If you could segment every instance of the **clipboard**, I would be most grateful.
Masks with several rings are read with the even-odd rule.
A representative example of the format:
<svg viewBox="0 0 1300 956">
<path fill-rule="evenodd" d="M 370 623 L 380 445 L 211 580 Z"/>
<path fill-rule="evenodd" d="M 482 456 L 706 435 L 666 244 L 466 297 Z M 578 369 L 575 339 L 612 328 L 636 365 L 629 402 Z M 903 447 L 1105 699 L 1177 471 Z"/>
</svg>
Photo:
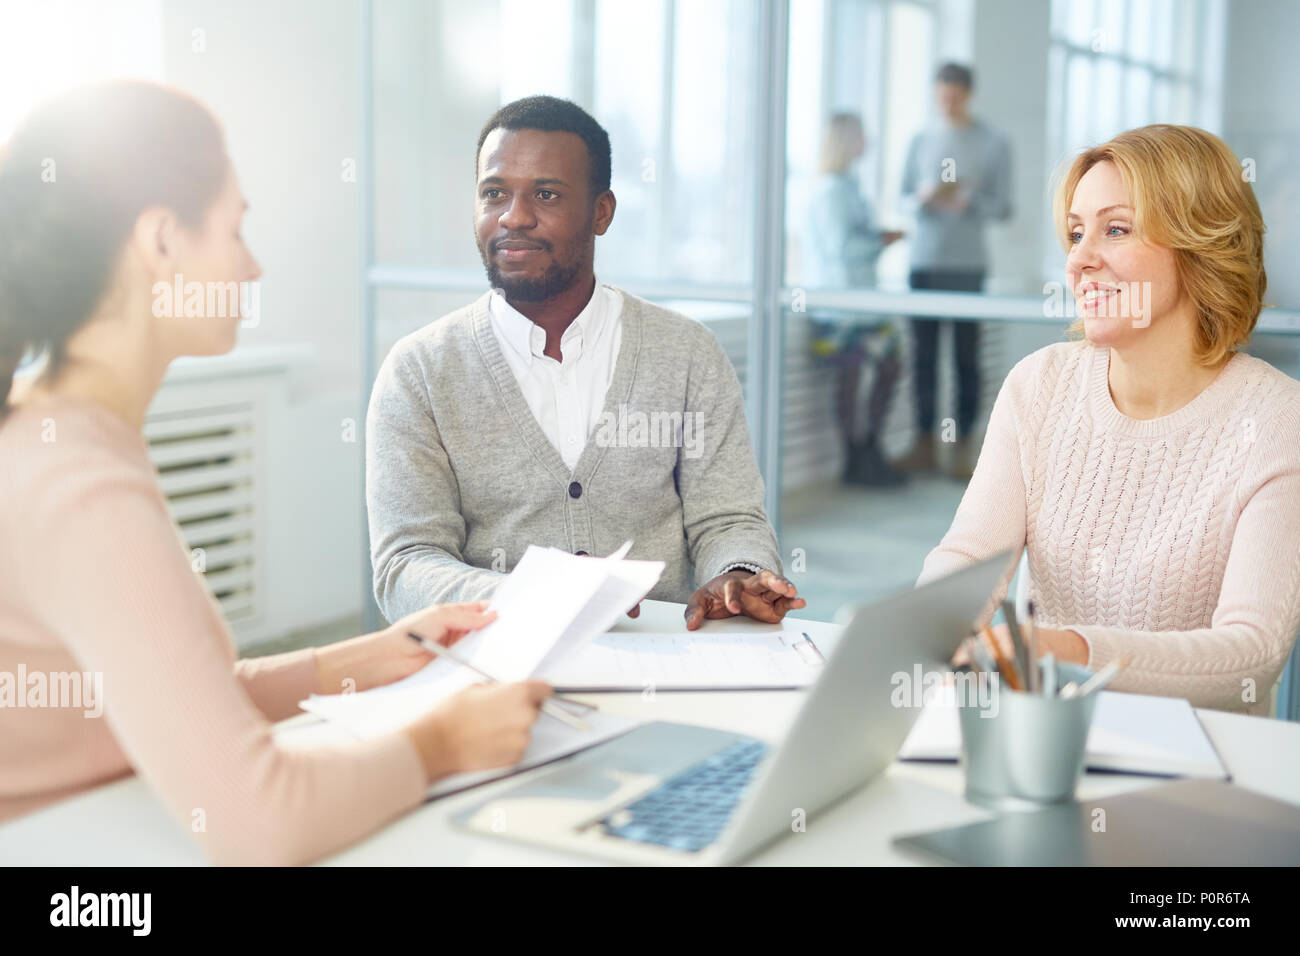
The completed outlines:
<svg viewBox="0 0 1300 956">
<path fill-rule="evenodd" d="M 816 680 L 825 659 L 810 636 L 801 630 L 760 633 L 702 631 L 673 633 L 609 632 L 540 675 L 562 693 L 749 691 L 803 690 Z"/>
</svg>

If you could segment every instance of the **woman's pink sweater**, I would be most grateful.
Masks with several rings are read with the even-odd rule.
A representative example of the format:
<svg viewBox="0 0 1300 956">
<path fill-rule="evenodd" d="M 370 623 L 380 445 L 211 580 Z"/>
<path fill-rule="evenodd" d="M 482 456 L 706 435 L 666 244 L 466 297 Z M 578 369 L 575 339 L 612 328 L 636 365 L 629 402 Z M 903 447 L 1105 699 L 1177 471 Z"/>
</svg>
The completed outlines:
<svg viewBox="0 0 1300 956">
<path fill-rule="evenodd" d="M 285 864 L 307 861 L 344 847 L 421 801 L 427 784 L 418 754 L 404 734 L 330 749 L 289 750 L 273 742 L 270 723 L 296 713 L 297 702 L 315 689 L 316 667 L 313 649 L 239 662 L 230 632 L 201 575 L 194 571 L 163 497 L 143 437 L 107 410 L 89 401 L 62 398 L 13 408 L 0 422 L 0 699 L 0 821 L 133 771 L 145 779 L 175 818 L 216 862 Z M 50 705 L 75 700 L 69 689 L 74 671 L 87 689 L 102 680 L 103 716 L 85 716 L 95 707 Z M 15 691 L 28 703 L 41 700 L 38 684 L 45 683 L 45 706 L 17 706 Z M 27 686 L 15 687 L 21 669 Z"/>
<path fill-rule="evenodd" d="M 1121 654 L 1131 661 L 1111 689 L 1189 698 L 1194 705 L 1262 714 L 1300 626 L 1300 384 L 1260 359 L 1237 352 L 1205 391 L 1172 415 L 1150 420 L 1129 419 L 1115 407 L 1108 385 L 1109 350 L 1078 342 L 1052 345 L 1017 363 L 997 396 L 978 464 L 949 530 L 925 561 L 920 581 L 928 581 L 1004 549 L 1026 549 L 1039 625 L 1078 631 L 1089 645 L 1089 668 L 1101 668 Z"/>
</svg>

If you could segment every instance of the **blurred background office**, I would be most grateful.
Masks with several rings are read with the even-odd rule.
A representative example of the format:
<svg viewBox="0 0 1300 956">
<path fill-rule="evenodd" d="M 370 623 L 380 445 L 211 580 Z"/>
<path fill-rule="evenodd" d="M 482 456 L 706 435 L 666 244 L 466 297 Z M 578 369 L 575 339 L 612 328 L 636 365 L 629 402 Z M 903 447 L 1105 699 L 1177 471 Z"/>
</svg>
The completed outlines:
<svg viewBox="0 0 1300 956">
<path fill-rule="evenodd" d="M 244 235 L 263 266 L 260 316 L 231 356 L 178 363 L 158 399 L 147 432 L 187 543 L 249 650 L 351 635 L 372 612 L 362 516 L 362 414 L 373 371 L 395 339 L 480 294 L 486 284 L 471 232 L 475 141 L 482 122 L 501 104 L 534 92 L 570 97 L 594 114 L 612 136 L 616 221 L 597 247 L 597 276 L 692 316 L 715 331 L 745 385 L 750 425 L 787 567 L 815 617 L 909 584 L 948 525 L 963 490 L 953 336 L 975 322 L 964 357 L 979 373 L 968 411 L 974 452 L 1001 379 L 1019 358 L 1064 335 L 1062 254 L 1049 216 L 1052 175 L 1074 153 L 1123 129 L 1153 122 L 1192 123 L 1221 135 L 1243 160 L 1268 222 L 1269 304 L 1250 350 L 1300 375 L 1300 175 L 1288 158 L 1300 154 L 1298 4 L 1281 0 L 264 0 L 53 0 L 39 4 L 4 1 L 0 38 L 0 139 L 39 96 L 75 81 L 126 73 L 176 83 L 209 103 L 222 121 L 251 207 Z M 939 67 L 956 63 L 970 73 L 969 114 L 1006 145 L 1005 209 L 982 224 L 979 282 L 965 292 L 915 286 L 918 220 L 905 194 L 912 141 L 945 121 Z M 933 468 L 897 470 L 853 458 L 866 443 L 893 462 L 918 445 L 913 317 L 952 317 L 937 329 Z M 851 148 L 827 165 L 828 136 L 834 123 L 849 125 Z"/>
</svg>

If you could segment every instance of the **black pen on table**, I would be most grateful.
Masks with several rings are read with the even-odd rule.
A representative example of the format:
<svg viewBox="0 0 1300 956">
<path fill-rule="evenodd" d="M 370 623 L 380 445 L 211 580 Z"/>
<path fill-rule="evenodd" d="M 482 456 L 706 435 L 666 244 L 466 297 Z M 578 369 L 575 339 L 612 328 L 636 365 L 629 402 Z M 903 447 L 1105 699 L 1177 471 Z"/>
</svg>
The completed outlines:
<svg viewBox="0 0 1300 956">
<path fill-rule="evenodd" d="M 413 632 L 407 632 L 407 636 L 434 655 L 444 657 L 473 671 L 491 683 L 501 683 L 500 680 L 487 673 L 475 665 L 453 653 L 450 649 L 427 640 Z M 593 710 L 597 709 L 592 705 L 569 698 L 555 696 L 550 700 L 544 701 L 540 707 L 543 712 L 578 730 L 591 731 L 589 725 L 555 705 L 554 701 L 562 701 Z"/>
</svg>

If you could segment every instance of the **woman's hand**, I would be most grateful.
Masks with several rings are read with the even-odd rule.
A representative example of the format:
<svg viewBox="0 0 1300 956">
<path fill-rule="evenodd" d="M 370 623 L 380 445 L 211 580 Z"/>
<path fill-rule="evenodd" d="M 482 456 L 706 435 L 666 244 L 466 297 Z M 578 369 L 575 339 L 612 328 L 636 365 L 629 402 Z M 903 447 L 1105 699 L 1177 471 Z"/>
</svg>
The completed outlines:
<svg viewBox="0 0 1300 956">
<path fill-rule="evenodd" d="M 1036 651 L 1039 659 L 1050 652 L 1057 661 L 1086 666 L 1089 658 L 1089 648 L 1084 638 L 1074 630 L 1043 628 L 1035 628 Z M 1001 624 L 991 628 L 1002 656 L 1012 661 L 1016 661 L 1014 645 L 1007 624 Z M 970 663 L 962 647 L 953 658 L 954 667 Z M 987 642 L 982 636 L 978 639 L 987 651 Z"/>
<path fill-rule="evenodd" d="M 411 631 L 426 639 L 448 647 L 470 632 L 482 628 L 495 619 L 496 613 L 487 610 L 487 600 L 460 604 L 434 605 L 405 617 L 384 630 L 350 639 L 316 649 L 317 677 L 317 693 L 326 694 L 361 691 L 393 682 L 414 673 L 433 659 L 432 655 L 406 636 Z"/>
<path fill-rule="evenodd" d="M 425 716 L 406 727 L 405 732 L 415 746 L 430 782 L 448 774 L 513 765 L 521 760 L 531 740 L 531 730 L 543 703 L 552 693 L 552 686 L 538 679 L 515 683 L 488 685 L 477 684 L 463 689 L 440 703 Z"/>
<path fill-rule="evenodd" d="M 1040 628 L 1035 631 L 1038 657 L 1041 657 L 1048 653 L 1053 654 L 1057 661 L 1086 666 L 1090 656 L 1090 648 L 1082 635 L 1073 630 Z"/>
<path fill-rule="evenodd" d="M 1089 655 L 1089 648 L 1083 637 L 1073 630 L 1044 628 L 1035 628 L 1036 653 L 1039 659 L 1049 653 L 1058 661 L 1086 666 Z M 1007 624 L 1002 624 L 993 629 L 1002 653 L 1010 659 L 1015 660 L 1014 647 Z"/>
</svg>

